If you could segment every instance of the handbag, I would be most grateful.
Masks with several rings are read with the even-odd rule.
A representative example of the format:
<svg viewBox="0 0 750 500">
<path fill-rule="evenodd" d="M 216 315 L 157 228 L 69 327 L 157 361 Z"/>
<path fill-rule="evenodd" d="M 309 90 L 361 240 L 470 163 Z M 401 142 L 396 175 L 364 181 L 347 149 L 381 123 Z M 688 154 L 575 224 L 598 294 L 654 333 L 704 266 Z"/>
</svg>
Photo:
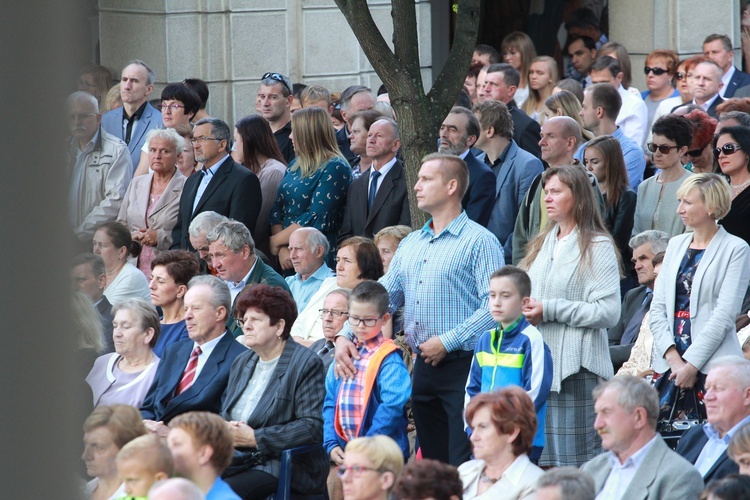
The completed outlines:
<svg viewBox="0 0 750 500">
<path fill-rule="evenodd" d="M 657 431 L 663 438 L 670 449 L 675 450 L 682 436 L 689 430 L 694 427 L 702 425 L 707 421 L 705 413 L 705 407 L 698 402 L 698 398 L 695 390 L 691 389 L 687 391 L 682 388 L 678 388 L 674 393 L 671 403 L 671 408 L 667 418 L 662 418 L 662 414 L 657 422 Z M 687 396 L 688 391 L 692 395 L 694 406 L 698 411 L 699 415 L 698 418 L 680 418 L 676 411 L 681 394 L 684 400 Z M 669 381 L 673 384 L 675 382 Z"/>
<path fill-rule="evenodd" d="M 260 451 L 256 449 L 250 449 L 250 451 L 242 451 L 235 449 L 230 465 L 226 468 L 222 474 L 222 478 L 227 478 L 248 470 L 264 463 L 265 459 Z"/>
</svg>

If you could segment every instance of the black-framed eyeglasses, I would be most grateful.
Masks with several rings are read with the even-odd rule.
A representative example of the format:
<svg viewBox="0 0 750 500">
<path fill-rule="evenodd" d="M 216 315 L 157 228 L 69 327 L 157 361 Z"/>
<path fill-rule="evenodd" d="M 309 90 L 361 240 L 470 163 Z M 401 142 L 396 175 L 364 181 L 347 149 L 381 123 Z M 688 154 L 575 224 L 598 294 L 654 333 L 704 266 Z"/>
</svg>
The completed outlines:
<svg viewBox="0 0 750 500">
<path fill-rule="evenodd" d="M 669 153 L 672 149 L 676 149 L 679 147 L 677 146 L 659 145 L 652 143 L 648 143 L 647 146 L 648 150 L 653 153 L 657 151 L 657 150 L 662 154 L 669 154 Z"/>
<path fill-rule="evenodd" d="M 675 78 L 680 81 L 686 78 L 687 76 L 688 75 L 684 72 L 678 72 L 675 74 Z"/>
<path fill-rule="evenodd" d="M 289 87 L 287 80 L 284 76 L 278 73 L 272 72 L 266 72 L 261 78 L 261 80 L 272 79 L 284 85 L 290 93 L 293 93 L 293 89 Z"/>
<path fill-rule="evenodd" d="M 177 111 L 178 109 L 183 108 L 183 110 L 186 106 L 174 103 L 169 105 L 161 104 L 159 105 L 159 109 L 163 112 L 168 110 L 173 113 Z"/>
<path fill-rule="evenodd" d="M 646 66 L 645 68 L 644 66 L 644 74 L 647 75 L 652 71 L 654 75 L 659 76 L 664 75 L 662 74 L 668 73 L 668 70 L 662 68 L 656 67 L 650 67 Z"/>
<path fill-rule="evenodd" d="M 210 140 L 216 141 L 220 141 L 224 139 L 221 139 L 212 137 L 202 136 L 198 136 L 200 137 L 195 137 L 190 139 L 190 144 L 194 144 L 198 142 L 203 143 Z"/>
<path fill-rule="evenodd" d="M 328 315 L 335 319 L 342 318 L 340 317 L 344 316 L 348 315 L 348 311 L 341 311 L 333 309 L 319 309 L 319 316 L 322 318 Z"/>
<path fill-rule="evenodd" d="M 362 324 L 366 327 L 373 327 L 382 317 L 382 316 L 375 318 L 362 318 L 355 316 L 349 315 L 349 322 L 351 326 L 357 326 Z"/>
<path fill-rule="evenodd" d="M 742 149 L 741 145 L 734 143 L 728 143 L 719 148 L 715 148 L 714 153 L 717 158 L 721 154 L 728 156 L 733 154 Z"/>
<path fill-rule="evenodd" d="M 341 465 L 336 468 L 337 475 L 342 478 L 347 471 L 352 473 L 355 477 L 359 477 L 365 472 L 373 472 L 382 473 L 386 471 L 370 467 L 360 466 L 347 466 Z"/>
<path fill-rule="evenodd" d="M 707 144 L 702 147 L 698 149 L 692 150 L 686 152 L 685 155 L 694 158 L 699 157 L 703 152 L 708 144 Z"/>
</svg>

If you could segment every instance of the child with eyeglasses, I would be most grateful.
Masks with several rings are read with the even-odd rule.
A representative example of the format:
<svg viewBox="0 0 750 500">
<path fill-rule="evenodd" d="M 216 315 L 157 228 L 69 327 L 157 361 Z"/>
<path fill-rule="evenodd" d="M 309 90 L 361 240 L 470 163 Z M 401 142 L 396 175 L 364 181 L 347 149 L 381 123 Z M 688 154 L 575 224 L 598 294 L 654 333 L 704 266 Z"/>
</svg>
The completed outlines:
<svg viewBox="0 0 750 500">
<path fill-rule="evenodd" d="M 355 360 L 356 376 L 352 379 L 339 379 L 335 377 L 333 365 L 329 368 L 326 379 L 326 395 L 323 408 L 324 428 L 324 445 L 334 466 L 344 463 L 344 449 L 348 442 L 358 437 L 381 435 L 389 436 L 399 445 L 406 461 L 410 455 L 407 431 L 406 405 L 411 395 L 410 377 L 397 346 L 392 340 L 384 337 L 382 327 L 390 320 L 388 292 L 379 282 L 366 279 L 354 288 L 349 299 L 349 312 L 348 319 L 358 343 L 359 359 Z M 331 476 L 336 472 L 333 468 Z"/>
</svg>

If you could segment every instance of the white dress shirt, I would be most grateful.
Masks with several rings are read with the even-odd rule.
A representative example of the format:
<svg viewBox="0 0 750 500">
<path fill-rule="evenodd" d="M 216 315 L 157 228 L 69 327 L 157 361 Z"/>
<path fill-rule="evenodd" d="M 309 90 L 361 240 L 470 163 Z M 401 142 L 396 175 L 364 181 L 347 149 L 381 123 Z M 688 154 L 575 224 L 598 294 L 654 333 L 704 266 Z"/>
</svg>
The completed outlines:
<svg viewBox="0 0 750 500">
<path fill-rule="evenodd" d="M 603 487 L 596 497 L 596 500 L 620 500 L 623 494 L 628 488 L 648 452 L 656 441 L 658 435 L 652 438 L 648 443 L 622 463 L 615 453 L 611 452 L 608 453 L 608 459 L 611 470 Z"/>
<path fill-rule="evenodd" d="M 198 357 L 198 362 L 193 380 L 193 381 L 197 380 L 203 367 L 210 356 L 212 352 L 220 340 L 226 334 L 226 332 L 216 338 L 201 345 L 200 344 L 201 353 Z M 193 349 L 199 345 L 194 343 Z"/>
<path fill-rule="evenodd" d="M 634 141 L 639 145 L 643 146 L 647 134 L 648 114 L 648 108 L 641 98 L 634 95 L 620 85 L 618 91 L 622 99 L 622 106 L 616 120 L 616 124 L 622 128 L 625 135 Z"/>
</svg>

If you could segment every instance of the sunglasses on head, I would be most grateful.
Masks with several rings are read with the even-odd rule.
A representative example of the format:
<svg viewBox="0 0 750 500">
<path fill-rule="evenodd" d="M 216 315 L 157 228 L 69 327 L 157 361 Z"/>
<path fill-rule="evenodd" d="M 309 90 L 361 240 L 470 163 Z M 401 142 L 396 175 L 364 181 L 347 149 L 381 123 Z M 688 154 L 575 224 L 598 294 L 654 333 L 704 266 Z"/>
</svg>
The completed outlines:
<svg viewBox="0 0 750 500">
<path fill-rule="evenodd" d="M 293 91 L 289 86 L 284 76 L 278 73 L 272 72 L 267 72 L 261 77 L 261 81 L 269 78 L 276 81 L 280 83 L 286 87 L 291 94 Z"/>
<path fill-rule="evenodd" d="M 648 150 L 653 153 L 657 151 L 657 150 L 662 154 L 669 154 L 669 152 L 673 149 L 677 149 L 678 147 L 679 146 L 657 145 L 653 143 L 648 143 L 647 146 Z"/>
<path fill-rule="evenodd" d="M 690 156 L 694 158 L 699 157 L 703 152 L 708 144 L 707 144 L 702 147 L 698 149 L 692 150 L 686 152 L 685 155 Z"/>
<path fill-rule="evenodd" d="M 646 66 L 644 69 L 644 74 L 647 75 L 652 71 L 654 75 L 659 76 L 664 75 L 662 74 L 668 73 L 668 70 L 662 68 L 654 67 L 650 67 Z"/>
<path fill-rule="evenodd" d="M 714 153 L 717 157 L 722 153 L 726 156 L 731 155 L 742 149 L 739 144 L 732 143 L 728 143 L 719 148 L 715 148 Z"/>
</svg>

